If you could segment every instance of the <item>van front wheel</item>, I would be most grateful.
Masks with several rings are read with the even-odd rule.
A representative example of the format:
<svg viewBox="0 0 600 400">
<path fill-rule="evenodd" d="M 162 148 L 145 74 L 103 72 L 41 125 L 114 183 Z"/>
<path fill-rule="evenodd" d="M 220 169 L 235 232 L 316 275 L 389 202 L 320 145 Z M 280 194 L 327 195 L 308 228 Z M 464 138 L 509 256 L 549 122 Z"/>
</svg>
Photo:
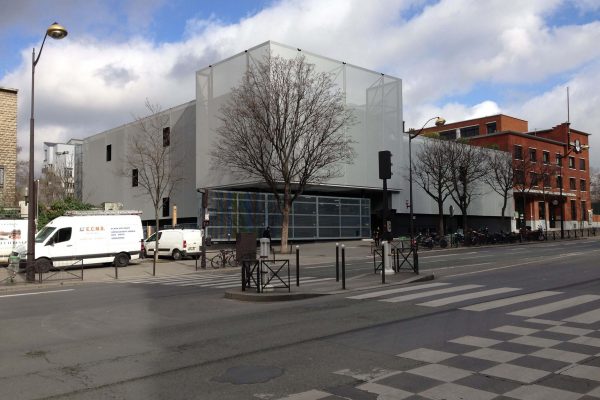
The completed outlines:
<svg viewBox="0 0 600 400">
<path fill-rule="evenodd" d="M 129 255 L 125 253 L 118 253 L 114 260 L 114 265 L 117 267 L 121 268 L 127 266 L 129 262 Z"/>
</svg>

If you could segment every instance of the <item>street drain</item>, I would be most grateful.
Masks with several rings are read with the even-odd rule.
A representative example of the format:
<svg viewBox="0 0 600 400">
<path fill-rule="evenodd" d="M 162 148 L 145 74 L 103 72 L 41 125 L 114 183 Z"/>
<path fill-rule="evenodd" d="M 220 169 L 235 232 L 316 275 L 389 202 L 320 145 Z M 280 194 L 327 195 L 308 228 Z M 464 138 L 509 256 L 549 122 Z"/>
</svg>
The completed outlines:
<svg viewBox="0 0 600 400">
<path fill-rule="evenodd" d="M 230 368 L 222 375 L 214 378 L 211 380 L 218 382 L 236 384 L 236 385 L 247 384 L 264 383 L 269 381 L 282 375 L 284 370 L 278 367 L 270 366 L 256 366 L 238 366 Z"/>
</svg>

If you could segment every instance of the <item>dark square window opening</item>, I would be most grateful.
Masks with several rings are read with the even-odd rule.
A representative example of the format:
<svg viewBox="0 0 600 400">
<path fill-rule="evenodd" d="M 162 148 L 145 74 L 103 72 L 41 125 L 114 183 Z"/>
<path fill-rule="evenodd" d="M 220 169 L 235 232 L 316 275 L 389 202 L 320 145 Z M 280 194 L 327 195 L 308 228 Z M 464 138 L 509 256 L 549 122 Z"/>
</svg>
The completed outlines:
<svg viewBox="0 0 600 400">
<path fill-rule="evenodd" d="M 580 191 L 584 192 L 588 190 L 587 189 L 586 180 L 581 179 L 580 182 Z"/>
<path fill-rule="evenodd" d="M 558 166 L 562 166 L 562 155 L 558 153 L 556 153 L 556 165 Z"/>
<path fill-rule="evenodd" d="M 570 178 L 569 181 L 570 186 L 570 190 L 576 190 L 576 179 L 574 178 Z"/>
<path fill-rule="evenodd" d="M 569 156 L 569 168 L 574 169 L 575 167 L 575 158 L 571 156 Z"/>
<path fill-rule="evenodd" d="M 163 128 L 163 147 L 167 147 L 170 146 L 170 127 L 167 127 Z"/>
<path fill-rule="evenodd" d="M 167 217 L 169 216 L 170 208 L 170 204 L 169 197 L 167 197 L 162 199 L 162 215 L 163 217 Z"/>
<path fill-rule="evenodd" d="M 579 159 L 579 169 L 583 171 L 587 170 L 586 169 L 586 166 L 585 159 Z"/>
<path fill-rule="evenodd" d="M 561 188 L 562 186 L 562 178 L 560 175 L 556 177 L 556 182 L 557 188 Z"/>
<path fill-rule="evenodd" d="M 496 122 L 486 123 L 487 133 L 490 134 L 494 133 L 497 131 L 497 127 Z"/>
<path fill-rule="evenodd" d="M 137 187 L 138 185 L 138 169 L 133 169 L 132 172 L 132 187 Z"/>
<path fill-rule="evenodd" d="M 106 160 L 107 162 L 111 161 L 112 157 L 112 144 L 111 146 L 110 144 L 106 146 Z"/>
<path fill-rule="evenodd" d="M 4 166 L 0 166 L 0 188 L 3 188 L 4 186 L 4 181 L 5 177 L 3 176 L 5 175 Z"/>
</svg>

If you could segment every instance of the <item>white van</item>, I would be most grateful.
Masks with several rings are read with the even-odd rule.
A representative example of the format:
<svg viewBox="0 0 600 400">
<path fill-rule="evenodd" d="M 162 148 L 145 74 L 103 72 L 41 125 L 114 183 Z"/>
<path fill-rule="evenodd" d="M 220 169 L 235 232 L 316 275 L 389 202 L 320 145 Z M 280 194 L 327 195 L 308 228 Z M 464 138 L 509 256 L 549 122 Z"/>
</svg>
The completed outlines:
<svg viewBox="0 0 600 400">
<path fill-rule="evenodd" d="M 121 211 L 116 215 L 98 214 L 98 212 L 89 212 L 90 215 L 78 215 L 86 213 L 78 211 L 77 215 L 63 216 L 54 219 L 37 233 L 35 247 L 36 267 L 43 271 L 55 267 L 75 266 L 108 263 L 112 263 L 116 266 L 121 267 L 127 266 L 130 260 L 139 258 L 143 236 L 141 220 L 139 215 L 125 214 Z M 20 249 L 20 255 L 22 260 L 26 259 L 26 249 Z"/>
<path fill-rule="evenodd" d="M 7 265 L 9 255 L 18 248 L 21 247 L 27 243 L 28 222 L 26 219 L 12 219 L 8 220 L 0 220 L 0 265 Z"/>
<path fill-rule="evenodd" d="M 157 234 L 159 243 L 158 256 L 170 256 L 175 260 L 179 260 L 186 256 L 197 257 L 201 254 L 202 236 L 202 231 L 195 229 L 168 229 L 166 230 L 160 230 L 149 237 L 145 242 L 145 252 L 147 257 L 153 257 L 156 246 L 156 240 Z"/>
</svg>

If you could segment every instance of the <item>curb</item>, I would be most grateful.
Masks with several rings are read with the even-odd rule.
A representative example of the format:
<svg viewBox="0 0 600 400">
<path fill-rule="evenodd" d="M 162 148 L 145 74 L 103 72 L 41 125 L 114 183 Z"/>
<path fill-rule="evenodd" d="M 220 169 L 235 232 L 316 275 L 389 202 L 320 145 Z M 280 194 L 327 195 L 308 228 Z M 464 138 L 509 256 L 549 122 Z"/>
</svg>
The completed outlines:
<svg viewBox="0 0 600 400">
<path fill-rule="evenodd" d="M 381 284 L 374 286 L 366 286 L 353 289 L 339 290 L 328 292 L 299 292 L 293 293 L 289 292 L 279 293 L 258 293 L 251 291 L 242 292 L 241 289 L 234 289 L 226 290 L 224 294 L 225 298 L 234 300 L 252 302 L 267 302 L 290 301 L 301 300 L 310 298 L 326 296 L 381 288 Z M 396 286 L 406 284 L 422 282 L 434 280 L 436 276 L 433 273 L 425 275 L 420 275 L 397 282 L 386 284 L 386 286 Z"/>
</svg>

